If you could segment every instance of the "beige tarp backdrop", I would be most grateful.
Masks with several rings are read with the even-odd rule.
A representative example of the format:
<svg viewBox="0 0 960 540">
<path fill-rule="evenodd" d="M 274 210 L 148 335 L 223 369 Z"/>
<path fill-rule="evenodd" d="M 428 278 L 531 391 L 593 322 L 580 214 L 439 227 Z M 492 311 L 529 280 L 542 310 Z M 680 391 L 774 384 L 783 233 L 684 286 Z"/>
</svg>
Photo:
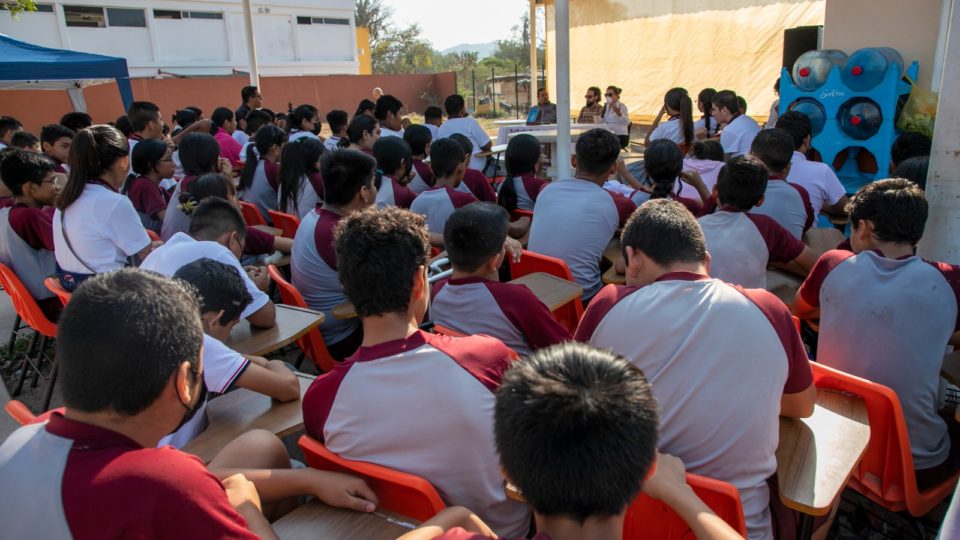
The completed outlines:
<svg viewBox="0 0 960 540">
<path fill-rule="evenodd" d="M 786 28 L 824 24 L 824 0 L 570 0 L 570 57 L 571 100 L 576 110 L 583 105 L 582 97 L 589 86 L 617 85 L 623 89 L 622 100 L 628 107 L 635 122 L 647 120 L 658 112 L 665 92 L 676 85 L 687 88 L 693 97 L 703 88 L 734 89 L 748 101 L 748 115 L 765 118 L 775 97 L 772 88 L 782 63 L 783 33 Z M 548 3 L 546 10 L 548 87 L 554 96 L 556 66 L 553 6 Z"/>
</svg>

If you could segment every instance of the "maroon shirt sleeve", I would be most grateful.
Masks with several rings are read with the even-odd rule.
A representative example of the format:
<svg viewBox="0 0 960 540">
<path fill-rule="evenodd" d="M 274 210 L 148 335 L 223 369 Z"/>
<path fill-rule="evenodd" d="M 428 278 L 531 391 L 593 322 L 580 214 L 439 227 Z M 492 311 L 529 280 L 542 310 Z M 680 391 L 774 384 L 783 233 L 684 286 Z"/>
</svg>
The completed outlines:
<svg viewBox="0 0 960 540">
<path fill-rule="evenodd" d="M 602 288 L 591 300 L 577 328 L 573 340 L 588 343 L 599 324 L 610 310 L 621 300 L 638 289 L 631 286 L 610 284 Z"/>
<path fill-rule="evenodd" d="M 488 283 L 487 288 L 508 320 L 523 333 L 528 343 L 535 349 L 544 348 L 559 343 L 571 340 L 571 333 L 562 325 L 557 320 L 542 301 L 524 285 L 512 284 Z"/>
<path fill-rule="evenodd" d="M 947 263 L 926 261 L 935 267 L 941 273 L 948 283 L 953 291 L 956 300 L 958 304 L 958 313 L 960 313 L 960 266 L 955 266 Z M 960 331 L 960 315 L 955 325 L 955 332 Z"/>
<path fill-rule="evenodd" d="M 274 247 L 275 237 L 268 233 L 251 227 L 247 229 L 247 235 L 246 242 L 244 246 L 244 253 L 248 255 L 258 255 L 269 254 L 274 251 Z"/>
<path fill-rule="evenodd" d="M 489 390 L 494 393 L 499 387 L 503 376 L 513 362 L 519 359 L 518 354 L 497 339 L 489 336 L 481 335 L 462 337 L 452 337 L 443 335 L 422 333 L 426 343 L 453 358 L 456 362 Z"/>
<path fill-rule="evenodd" d="M 521 178 L 525 190 L 530 198 L 535 202 L 543 188 L 547 185 L 546 181 L 537 177 L 532 174 L 524 174 Z"/>
<path fill-rule="evenodd" d="M 320 442 L 324 441 L 324 427 L 336 397 L 340 385 L 354 362 L 350 359 L 343 362 L 335 363 L 333 370 L 317 377 L 305 393 L 302 402 L 304 425 L 306 433 Z"/>
<path fill-rule="evenodd" d="M 407 187 L 400 184 L 394 181 L 393 189 L 394 191 L 394 201 L 396 206 L 400 208 L 409 209 L 413 201 L 416 197 L 416 193 L 415 193 Z"/>
<path fill-rule="evenodd" d="M 430 187 L 434 187 L 435 181 L 434 175 L 429 165 L 418 159 L 414 159 L 413 162 L 418 174 L 425 183 Z"/>
<path fill-rule="evenodd" d="M 307 177 L 311 185 L 319 197 L 322 199 L 324 198 L 324 189 L 323 185 L 322 178 L 319 172 L 317 173 L 311 173 L 307 175 Z"/>
<path fill-rule="evenodd" d="M 806 246 L 770 217 L 765 215 L 747 213 L 746 215 L 754 224 L 765 242 L 769 255 L 769 262 L 782 263 L 788 263 L 794 260 L 802 253 Z"/>
<path fill-rule="evenodd" d="M 780 339 L 786 353 L 788 364 L 788 373 L 783 392 L 788 395 L 804 391 L 813 384 L 813 377 L 806 351 L 789 309 L 781 300 L 771 293 L 762 289 L 745 289 L 739 286 L 731 285 L 747 297 L 767 318 Z"/>
<path fill-rule="evenodd" d="M 841 243 L 837 245 L 835 249 L 840 250 L 850 251 L 852 252 L 853 251 L 851 242 L 850 238 L 845 238 Z"/>
<path fill-rule="evenodd" d="M 802 198 L 807 218 L 803 230 L 805 232 L 811 227 L 815 220 L 816 214 L 812 206 L 808 191 L 803 187 L 797 184 L 787 182 L 789 185 L 793 187 L 798 191 Z"/>
<path fill-rule="evenodd" d="M 496 202 L 496 195 L 486 177 L 483 173 L 477 170 L 468 168 L 465 172 L 463 181 L 478 200 L 486 202 Z"/>
<path fill-rule="evenodd" d="M 451 189 L 447 189 L 448 195 L 455 210 L 475 202 L 479 201 L 474 195 Z"/>
<path fill-rule="evenodd" d="M 818 260 L 801 286 L 798 292 L 803 300 L 812 307 L 820 307 L 820 293 L 824 282 L 828 274 L 841 263 L 854 255 L 852 252 L 839 250 L 831 250 L 823 254 Z"/>
<path fill-rule="evenodd" d="M 167 206 L 167 201 L 164 196 L 161 189 L 156 186 L 147 178 L 140 177 L 134 180 L 127 194 L 136 210 L 151 217 L 156 218 L 158 212 L 165 211 Z"/>
<path fill-rule="evenodd" d="M 269 185 L 275 190 L 279 190 L 279 169 L 276 163 L 265 159 L 263 160 L 265 173 Z"/>
<path fill-rule="evenodd" d="M 11 209 L 8 220 L 12 229 L 19 236 L 33 249 L 54 251 L 52 220 L 42 210 L 20 206 Z"/>
<path fill-rule="evenodd" d="M 605 190 L 612 198 L 618 213 L 618 228 L 622 228 L 630 216 L 637 208 L 636 204 L 630 199 L 620 194 L 611 192 Z"/>
</svg>

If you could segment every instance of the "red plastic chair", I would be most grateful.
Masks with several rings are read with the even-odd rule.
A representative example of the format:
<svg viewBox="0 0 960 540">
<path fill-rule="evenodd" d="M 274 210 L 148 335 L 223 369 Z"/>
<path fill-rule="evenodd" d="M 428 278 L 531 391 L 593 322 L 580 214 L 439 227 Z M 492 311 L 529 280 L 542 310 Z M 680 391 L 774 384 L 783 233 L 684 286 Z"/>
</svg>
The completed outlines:
<svg viewBox="0 0 960 540">
<path fill-rule="evenodd" d="M 336 362 L 329 352 L 319 329 L 315 327 L 296 342 L 306 356 L 323 372 L 330 372 L 334 367 Z M 284 304 L 302 308 L 309 308 L 299 291 L 285 279 L 283 275 L 275 265 L 268 265 L 268 271 L 269 275 L 280 290 L 281 298 Z"/>
<path fill-rule="evenodd" d="M 448 327 L 438 324 L 434 324 L 433 328 L 433 332 L 436 334 L 443 335 L 451 337 L 466 337 L 467 335 L 463 333 Z"/>
<path fill-rule="evenodd" d="M 161 239 L 159 235 L 157 233 L 150 229 L 145 229 L 146 233 L 150 237 L 151 241 L 160 241 Z"/>
<path fill-rule="evenodd" d="M 266 221 L 258 209 L 254 204 L 242 201 L 240 201 L 241 208 L 243 217 L 247 225 L 247 226 L 266 225 Z"/>
<path fill-rule="evenodd" d="M 39 415 L 35 415 L 21 402 L 17 400 L 11 400 L 5 404 L 4 408 L 8 414 L 21 426 L 47 421 L 50 416 L 56 412 L 63 413 L 66 409 L 63 407 L 48 411 Z"/>
<path fill-rule="evenodd" d="M 300 224 L 300 219 L 294 215 L 272 210 L 268 210 L 268 214 L 274 225 L 276 227 L 282 230 L 282 237 L 293 239 Z"/>
<path fill-rule="evenodd" d="M 71 293 L 65 290 L 56 277 L 49 277 L 44 280 L 44 285 L 59 298 L 64 307 L 67 305 L 71 297 Z"/>
<path fill-rule="evenodd" d="M 629 506 L 625 515 L 622 540 L 643 540 L 652 538 L 663 539 L 678 539 L 694 538 L 693 532 L 673 509 L 661 501 L 653 499 L 642 493 Z M 738 490 L 729 483 L 690 473 L 686 473 L 687 482 L 698 496 L 722 519 L 745 538 L 747 533 L 741 502 Z"/>
<path fill-rule="evenodd" d="M 936 486 L 923 492 L 918 490 L 907 428 L 899 399 L 895 392 L 890 388 L 811 361 L 814 377 L 814 383 L 817 388 L 836 390 L 859 396 L 864 400 L 867 410 L 870 428 L 870 439 L 864 456 L 854 470 L 848 485 L 877 504 L 893 512 L 899 512 L 905 509 L 914 517 L 923 516 L 954 492 L 960 473 L 954 473 Z"/>
<path fill-rule="evenodd" d="M 35 332 L 27 351 L 24 355 L 20 370 L 20 376 L 12 395 L 18 396 L 22 388 L 29 367 L 36 373 L 33 384 L 35 385 L 40 375 L 40 365 L 44 357 L 44 352 L 50 340 L 55 338 L 57 331 L 57 325 L 48 319 L 25 286 L 12 269 L 0 263 L 0 284 L 10 297 L 16 312 L 27 325 L 32 328 Z M 43 411 L 48 409 L 57 375 L 58 365 L 54 357 L 46 388 L 44 392 Z M 36 358 L 32 357 L 37 345 L 39 335 L 39 351 Z"/>
<path fill-rule="evenodd" d="M 310 467 L 322 470 L 347 473 L 362 477 L 378 496 L 380 508 L 422 521 L 432 517 L 441 510 L 445 508 L 445 504 L 434 487 L 426 480 L 418 476 L 370 463 L 344 459 L 330 451 L 320 442 L 305 435 L 299 439 L 299 444 Z"/>
<path fill-rule="evenodd" d="M 511 259 L 509 260 L 510 272 L 513 279 L 537 272 L 543 272 L 572 282 L 575 281 L 566 263 L 560 259 L 529 251 L 523 250 L 520 263 L 516 263 Z M 554 317 L 572 332 L 574 332 L 583 314 L 582 299 L 578 297 L 553 311 Z"/>
<path fill-rule="evenodd" d="M 510 221 L 515 221 L 522 217 L 528 217 L 532 220 L 534 215 L 533 211 L 527 210 L 518 209 L 514 209 L 514 210 L 510 212 Z"/>
</svg>

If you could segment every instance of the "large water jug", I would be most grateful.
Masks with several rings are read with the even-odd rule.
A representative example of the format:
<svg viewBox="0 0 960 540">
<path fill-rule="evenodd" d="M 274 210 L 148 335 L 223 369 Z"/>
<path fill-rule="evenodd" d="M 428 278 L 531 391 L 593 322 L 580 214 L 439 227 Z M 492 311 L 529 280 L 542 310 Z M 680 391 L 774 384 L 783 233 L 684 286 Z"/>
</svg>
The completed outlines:
<svg viewBox="0 0 960 540">
<path fill-rule="evenodd" d="M 823 130 L 826 122 L 826 114 L 823 105 L 814 99 L 810 98 L 800 98 L 794 102 L 789 106 L 788 110 L 804 114 L 810 119 L 812 131 L 811 135 L 815 136 Z"/>
<path fill-rule="evenodd" d="M 878 86 L 891 66 L 895 66 L 898 79 L 902 74 L 904 66 L 904 59 L 897 50 L 887 47 L 865 48 L 855 51 L 849 58 L 841 74 L 842 82 L 853 91 L 868 91 Z"/>
<path fill-rule="evenodd" d="M 838 112 L 838 119 L 842 131 L 851 138 L 859 140 L 866 140 L 877 134 L 883 121 L 883 117 L 880 107 L 872 100 L 868 98 L 854 98 L 844 104 Z"/>
<path fill-rule="evenodd" d="M 836 65 L 842 69 L 847 61 L 847 56 L 844 52 L 837 50 L 812 50 L 804 53 L 796 60 L 792 72 L 794 82 L 797 87 L 804 91 L 811 91 L 815 90 L 824 84 L 831 69 Z"/>
</svg>

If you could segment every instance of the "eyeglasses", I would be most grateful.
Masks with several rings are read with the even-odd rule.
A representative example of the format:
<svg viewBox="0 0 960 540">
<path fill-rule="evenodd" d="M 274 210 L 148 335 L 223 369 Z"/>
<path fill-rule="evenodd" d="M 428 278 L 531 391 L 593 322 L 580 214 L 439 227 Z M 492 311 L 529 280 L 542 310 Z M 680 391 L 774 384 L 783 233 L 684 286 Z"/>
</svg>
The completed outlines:
<svg viewBox="0 0 960 540">
<path fill-rule="evenodd" d="M 54 177 L 53 179 L 49 180 L 43 180 L 39 183 L 42 184 L 40 185 L 48 183 L 52 184 L 56 186 L 61 184 L 61 181 L 59 177 Z"/>
<path fill-rule="evenodd" d="M 374 187 L 378 192 L 381 188 L 383 176 L 383 170 L 377 169 L 375 173 L 374 180 Z"/>
<path fill-rule="evenodd" d="M 613 97 L 614 94 L 612 93 L 607 93 L 606 92 L 605 97 Z"/>
</svg>

